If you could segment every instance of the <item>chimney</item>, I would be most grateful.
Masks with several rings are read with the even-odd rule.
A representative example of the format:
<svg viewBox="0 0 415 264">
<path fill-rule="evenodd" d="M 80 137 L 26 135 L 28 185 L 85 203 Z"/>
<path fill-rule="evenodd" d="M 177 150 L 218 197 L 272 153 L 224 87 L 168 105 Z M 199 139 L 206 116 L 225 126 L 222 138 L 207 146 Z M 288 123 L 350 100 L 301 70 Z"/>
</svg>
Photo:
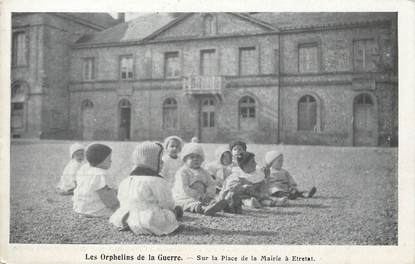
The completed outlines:
<svg viewBox="0 0 415 264">
<path fill-rule="evenodd" d="M 117 13 L 117 19 L 119 23 L 124 23 L 125 21 L 125 13 Z"/>
</svg>

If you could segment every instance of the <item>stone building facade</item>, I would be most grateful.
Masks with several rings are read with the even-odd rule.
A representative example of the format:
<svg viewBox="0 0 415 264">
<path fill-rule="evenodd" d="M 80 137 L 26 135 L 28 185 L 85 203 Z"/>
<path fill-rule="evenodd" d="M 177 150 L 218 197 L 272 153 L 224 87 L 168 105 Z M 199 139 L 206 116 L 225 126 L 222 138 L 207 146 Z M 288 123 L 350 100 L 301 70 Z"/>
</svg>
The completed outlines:
<svg viewBox="0 0 415 264">
<path fill-rule="evenodd" d="M 176 16 L 159 13 L 142 16 L 97 33 L 85 35 L 72 46 L 69 76 L 69 126 L 75 137 L 90 140 L 159 140 L 169 135 L 178 135 L 187 140 L 196 135 L 203 142 L 228 142 L 235 138 L 257 143 L 313 144 L 359 146 L 389 145 L 397 139 L 398 123 L 397 38 L 396 13 L 186 13 Z"/>
<path fill-rule="evenodd" d="M 90 33 L 97 32 L 114 25 L 119 22 L 107 14 L 75 13 L 12 13 L 12 31 L 11 100 L 11 137 L 30 137 L 34 138 L 45 137 L 60 134 L 68 136 L 64 131 L 68 131 L 69 95 L 68 90 L 71 49 L 71 45 L 84 35 Z"/>
</svg>

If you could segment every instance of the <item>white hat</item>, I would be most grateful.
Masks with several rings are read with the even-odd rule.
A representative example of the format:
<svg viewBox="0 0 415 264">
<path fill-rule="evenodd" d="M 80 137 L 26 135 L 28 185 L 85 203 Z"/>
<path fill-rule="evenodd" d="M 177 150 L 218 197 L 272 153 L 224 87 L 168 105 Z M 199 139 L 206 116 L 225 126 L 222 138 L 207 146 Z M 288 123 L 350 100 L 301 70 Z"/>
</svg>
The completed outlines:
<svg viewBox="0 0 415 264">
<path fill-rule="evenodd" d="M 198 143 L 189 143 L 185 145 L 181 153 L 181 157 L 184 162 L 185 157 L 191 154 L 196 154 L 201 156 L 203 161 L 205 158 L 204 152 L 202 146 Z"/>
<path fill-rule="evenodd" d="M 70 153 L 70 158 L 72 158 L 74 153 L 79 150 L 85 150 L 84 146 L 81 144 L 79 143 L 75 143 L 70 146 L 69 155 Z"/>
<path fill-rule="evenodd" d="M 279 157 L 283 155 L 282 152 L 278 151 L 270 151 L 265 154 L 265 161 L 266 165 L 270 166 L 273 162 L 274 161 Z"/>
<path fill-rule="evenodd" d="M 141 166 L 155 170 L 157 172 L 159 172 L 160 159 L 163 148 L 161 144 L 162 143 L 146 141 L 141 143 L 135 148 L 132 158 L 133 163 L 136 167 Z"/>
<path fill-rule="evenodd" d="M 164 149 L 167 149 L 168 145 L 169 144 L 171 140 L 177 140 L 180 144 L 180 148 L 183 148 L 183 141 L 180 137 L 176 136 L 172 135 L 174 136 L 171 136 L 167 137 L 164 141 Z"/>
</svg>

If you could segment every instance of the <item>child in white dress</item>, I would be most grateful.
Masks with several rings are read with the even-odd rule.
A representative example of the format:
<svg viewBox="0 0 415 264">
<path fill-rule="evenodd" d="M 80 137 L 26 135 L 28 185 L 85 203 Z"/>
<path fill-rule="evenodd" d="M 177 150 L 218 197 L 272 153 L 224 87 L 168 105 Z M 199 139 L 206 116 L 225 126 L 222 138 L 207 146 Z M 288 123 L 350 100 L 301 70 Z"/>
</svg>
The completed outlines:
<svg viewBox="0 0 415 264">
<path fill-rule="evenodd" d="M 73 195 L 73 191 L 76 186 L 76 174 L 80 167 L 82 166 L 84 158 L 84 146 L 79 143 L 75 143 L 70 146 L 70 157 L 71 159 L 65 167 L 57 187 L 57 192 L 62 195 Z"/>
<path fill-rule="evenodd" d="M 286 197 L 291 200 L 296 199 L 300 197 L 304 198 L 306 197 L 310 198 L 316 193 L 317 189 L 313 187 L 308 191 L 298 191 L 297 184 L 294 179 L 289 172 L 282 168 L 283 164 L 283 154 L 278 151 L 268 151 L 265 156 L 266 167 L 270 170 L 270 174 L 268 178 L 268 192 L 274 197 Z"/>
<path fill-rule="evenodd" d="M 221 146 L 216 149 L 215 154 L 215 160 L 207 164 L 206 164 L 205 168 L 215 181 L 216 182 L 216 186 L 217 192 L 221 190 L 222 188 L 223 183 L 230 174 L 231 176 L 232 168 L 231 170 L 232 157 L 231 152 L 230 152 L 228 147 L 222 146 Z"/>
<path fill-rule="evenodd" d="M 163 164 L 162 169 L 160 174 L 166 179 L 171 189 L 174 184 L 175 175 L 178 170 L 183 164 L 182 160 L 180 159 L 179 154 L 183 147 L 183 142 L 181 138 L 176 136 L 170 136 L 165 139 L 164 144 L 164 154 L 162 158 Z"/>
<path fill-rule="evenodd" d="M 120 207 L 110 218 L 110 222 L 120 230 L 124 230 L 128 228 L 136 234 L 141 234 L 166 235 L 171 233 L 179 227 L 178 219 L 182 217 L 183 212 L 180 207 L 175 207 L 174 202 L 169 184 L 166 179 L 159 175 L 163 146 L 159 143 L 147 141 L 139 144 L 134 151 L 133 156 L 133 160 L 135 167 L 129 176 L 120 183 L 118 191 L 118 198 L 120 203 Z"/>
<path fill-rule="evenodd" d="M 216 192 L 216 185 L 214 181 L 207 171 L 201 167 L 201 165 L 204 159 L 204 152 L 200 144 L 196 143 L 189 143 L 183 148 L 182 157 L 184 164 L 177 172 L 175 177 L 175 181 L 173 189 L 173 196 L 177 204 L 181 206 L 186 211 L 208 215 L 212 215 L 221 210 L 226 206 L 226 202 L 222 201 L 216 202 L 214 199 Z"/>
<path fill-rule="evenodd" d="M 73 202 L 73 208 L 75 212 L 87 217 L 109 217 L 118 206 L 115 191 L 107 186 L 106 179 L 107 170 L 111 167 L 111 154 L 112 150 L 108 146 L 101 144 L 91 144 L 86 151 L 86 159 L 88 163 L 83 165 L 78 171 L 76 176 L 77 186 L 74 191 Z"/>
</svg>

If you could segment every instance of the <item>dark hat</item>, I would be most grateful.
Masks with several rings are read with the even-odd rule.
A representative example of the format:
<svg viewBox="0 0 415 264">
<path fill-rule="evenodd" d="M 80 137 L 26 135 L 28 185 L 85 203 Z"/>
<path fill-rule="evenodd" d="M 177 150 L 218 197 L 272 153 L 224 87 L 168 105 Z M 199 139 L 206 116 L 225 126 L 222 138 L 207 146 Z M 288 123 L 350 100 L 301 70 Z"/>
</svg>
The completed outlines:
<svg viewBox="0 0 415 264">
<path fill-rule="evenodd" d="M 229 144 L 229 149 L 232 151 L 233 148 L 238 145 L 241 146 L 244 151 L 248 150 L 247 149 L 247 146 L 245 142 L 241 141 L 233 141 L 233 142 Z"/>
<path fill-rule="evenodd" d="M 90 165 L 94 167 L 98 165 L 102 162 L 111 154 L 112 150 L 111 148 L 103 144 L 97 144 L 97 143 L 89 146 L 86 151 L 86 159 L 90 164 Z"/>
<path fill-rule="evenodd" d="M 255 154 L 250 152 L 242 152 L 240 156 L 237 159 L 238 166 L 242 169 L 247 165 L 249 161 L 255 157 Z"/>
</svg>

